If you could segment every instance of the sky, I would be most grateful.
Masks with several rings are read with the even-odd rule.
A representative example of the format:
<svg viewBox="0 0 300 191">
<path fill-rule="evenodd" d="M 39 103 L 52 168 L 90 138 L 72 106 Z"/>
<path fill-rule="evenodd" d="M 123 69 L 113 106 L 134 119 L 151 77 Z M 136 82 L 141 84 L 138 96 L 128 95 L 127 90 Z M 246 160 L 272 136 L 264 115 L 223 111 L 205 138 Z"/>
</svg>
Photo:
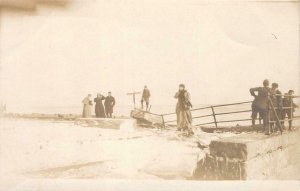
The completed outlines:
<svg viewBox="0 0 300 191">
<path fill-rule="evenodd" d="M 279 83 L 279 88 L 283 93 L 295 88 L 295 94 L 300 94 L 299 89 L 299 2 L 221 2 L 217 1 L 181 0 L 114 0 L 110 1 L 98 0 L 72 0 L 64 6 L 39 3 L 34 10 L 10 9 L 2 8 L 0 15 L 0 101 L 5 102 L 9 108 L 33 108 L 39 106 L 81 106 L 82 99 L 90 92 L 94 97 L 98 92 L 105 94 L 110 90 L 120 105 L 132 105 L 132 98 L 125 93 L 141 90 L 147 84 L 152 94 L 151 101 L 153 106 L 166 105 L 173 105 L 177 102 L 173 97 L 180 83 L 184 83 L 191 96 L 193 104 L 205 104 L 228 103 L 253 100 L 248 91 L 252 87 L 261 86 L 264 79 Z"/>
</svg>

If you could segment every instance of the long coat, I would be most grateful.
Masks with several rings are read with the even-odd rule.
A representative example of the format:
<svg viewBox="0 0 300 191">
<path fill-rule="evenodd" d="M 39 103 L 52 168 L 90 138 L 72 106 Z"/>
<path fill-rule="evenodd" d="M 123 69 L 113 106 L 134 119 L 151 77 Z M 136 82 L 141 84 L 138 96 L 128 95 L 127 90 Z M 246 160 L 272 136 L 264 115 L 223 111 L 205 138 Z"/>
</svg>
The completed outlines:
<svg viewBox="0 0 300 191">
<path fill-rule="evenodd" d="M 107 96 L 105 99 L 104 106 L 105 104 L 105 109 L 106 113 L 113 113 L 113 108 L 115 105 L 115 98 L 112 96 Z"/>
<path fill-rule="evenodd" d="M 92 102 L 89 98 L 90 97 L 86 97 L 82 100 L 83 106 L 83 112 L 82 117 L 85 118 L 91 118 L 92 116 L 91 112 Z"/>
<path fill-rule="evenodd" d="M 104 107 L 102 101 L 103 100 L 105 100 L 105 97 L 103 95 L 99 95 L 101 96 L 99 97 L 94 98 L 94 102 L 96 103 L 95 108 L 95 113 L 97 118 L 103 118 L 107 117 L 105 115 Z"/>
<path fill-rule="evenodd" d="M 177 92 L 174 97 L 174 98 L 178 99 L 178 101 L 176 107 L 177 121 L 177 125 L 178 129 L 190 129 L 191 127 L 192 119 L 192 115 L 190 109 L 192 106 L 192 104 L 190 102 L 190 94 L 185 90 L 181 92 Z"/>
</svg>

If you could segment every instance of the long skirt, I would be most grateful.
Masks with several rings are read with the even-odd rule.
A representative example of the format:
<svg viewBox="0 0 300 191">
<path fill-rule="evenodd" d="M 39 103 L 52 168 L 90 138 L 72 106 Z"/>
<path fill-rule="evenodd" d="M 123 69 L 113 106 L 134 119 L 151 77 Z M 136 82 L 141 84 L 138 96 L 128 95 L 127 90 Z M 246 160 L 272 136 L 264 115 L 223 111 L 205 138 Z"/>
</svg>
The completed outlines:
<svg viewBox="0 0 300 191">
<path fill-rule="evenodd" d="M 105 114 L 104 108 L 103 104 L 96 104 L 95 107 L 95 113 L 97 118 L 105 118 L 106 117 Z"/>
<path fill-rule="evenodd" d="M 91 110 L 91 105 L 85 104 L 83 108 L 83 112 L 82 117 L 85 118 L 91 118 L 92 117 Z"/>
<path fill-rule="evenodd" d="M 191 129 L 192 118 L 191 111 L 189 110 L 177 110 L 177 125 L 178 129 L 181 129 L 186 130 Z"/>
</svg>

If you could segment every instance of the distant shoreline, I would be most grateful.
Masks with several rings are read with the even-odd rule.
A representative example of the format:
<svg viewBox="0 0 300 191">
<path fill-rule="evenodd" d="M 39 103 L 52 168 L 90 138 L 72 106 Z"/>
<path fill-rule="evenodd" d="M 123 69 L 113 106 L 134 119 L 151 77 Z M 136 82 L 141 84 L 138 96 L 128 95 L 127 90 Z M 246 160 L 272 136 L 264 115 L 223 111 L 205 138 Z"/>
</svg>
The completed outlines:
<svg viewBox="0 0 300 191">
<path fill-rule="evenodd" d="M 52 114 L 34 113 L 2 113 L 4 114 L 0 114 L 0 118 L 11 118 L 26 119 L 30 119 L 47 120 L 60 120 L 72 121 L 82 117 L 82 115 L 74 114 Z M 113 118 L 121 119 L 124 118 L 129 118 L 129 116 L 114 116 Z M 95 118 L 97 117 L 93 116 L 91 117 Z"/>
</svg>

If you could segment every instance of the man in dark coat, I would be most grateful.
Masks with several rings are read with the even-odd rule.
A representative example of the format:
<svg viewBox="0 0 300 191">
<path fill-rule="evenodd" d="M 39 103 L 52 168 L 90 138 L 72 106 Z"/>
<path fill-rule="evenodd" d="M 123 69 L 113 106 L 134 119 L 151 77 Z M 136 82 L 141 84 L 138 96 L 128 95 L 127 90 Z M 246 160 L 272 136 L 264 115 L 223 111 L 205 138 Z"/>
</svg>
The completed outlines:
<svg viewBox="0 0 300 191">
<path fill-rule="evenodd" d="M 95 104 L 96 102 L 95 109 L 96 118 L 103 118 L 107 117 L 105 115 L 104 107 L 102 101 L 103 100 L 105 100 L 105 96 L 102 95 L 98 93 L 96 98 L 94 98 L 94 100 Z"/>
<path fill-rule="evenodd" d="M 108 96 L 105 98 L 105 102 L 104 102 L 106 114 L 107 118 L 112 118 L 113 108 L 115 105 L 115 99 L 111 94 L 111 92 L 108 92 Z"/>
<path fill-rule="evenodd" d="M 289 90 L 289 92 L 285 94 L 283 101 L 283 105 L 284 109 L 282 111 L 282 120 L 285 120 L 286 114 L 288 117 L 289 129 L 287 130 L 291 131 L 292 129 L 292 123 L 293 113 L 295 112 L 295 108 L 298 108 L 298 104 L 297 106 L 293 101 L 293 96 L 294 92 L 293 90 Z M 284 121 L 283 122 L 284 124 Z"/>
<path fill-rule="evenodd" d="M 255 98 L 252 104 L 252 116 L 251 114 L 252 120 L 252 125 L 254 128 L 255 124 L 255 122 L 258 112 L 263 121 L 264 127 L 267 135 L 268 133 L 269 135 L 268 120 L 268 96 L 270 92 L 269 83 L 269 81 L 268 80 L 264 80 L 263 83 L 263 87 L 259 87 L 253 88 L 250 89 L 250 94 Z M 254 93 L 257 92 L 257 95 Z"/>
<path fill-rule="evenodd" d="M 144 89 L 142 95 L 141 104 L 142 110 L 143 108 L 143 103 L 145 100 L 146 104 L 146 110 L 148 110 L 149 106 L 149 99 L 151 95 L 149 90 L 146 85 L 145 87 L 144 85 Z"/>
</svg>

